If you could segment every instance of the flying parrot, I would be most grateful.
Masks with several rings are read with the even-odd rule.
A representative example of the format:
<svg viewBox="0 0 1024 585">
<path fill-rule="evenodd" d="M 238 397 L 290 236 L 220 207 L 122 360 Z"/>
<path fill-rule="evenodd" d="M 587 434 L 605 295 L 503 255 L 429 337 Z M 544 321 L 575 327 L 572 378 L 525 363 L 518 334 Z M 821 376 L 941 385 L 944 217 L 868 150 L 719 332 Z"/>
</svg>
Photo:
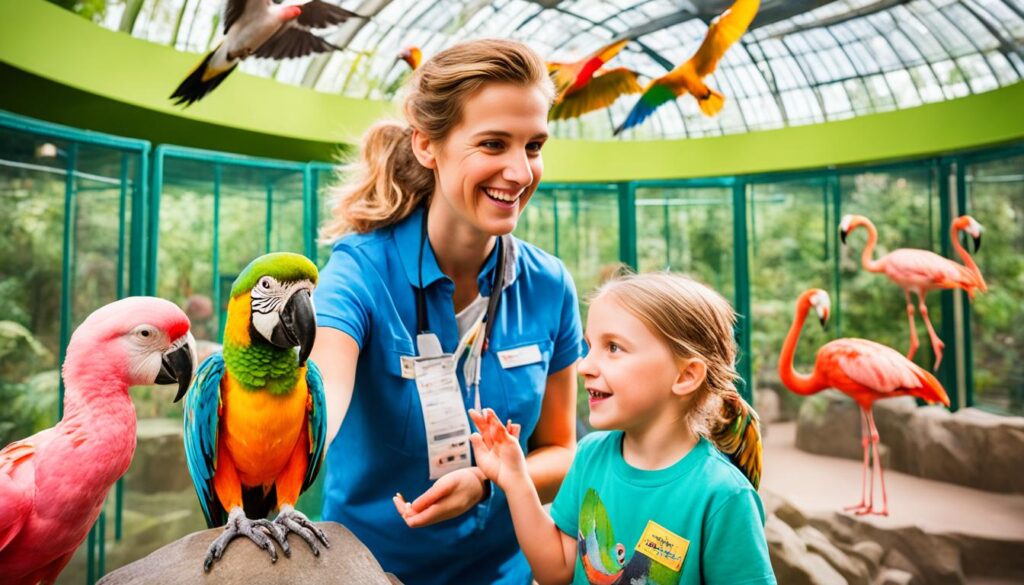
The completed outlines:
<svg viewBox="0 0 1024 585">
<path fill-rule="evenodd" d="M 398 55 L 396 59 L 404 61 L 408 64 L 411 70 L 416 70 L 422 62 L 422 52 L 420 48 L 415 46 L 407 46 Z"/>
<path fill-rule="evenodd" d="M 315 555 L 319 555 L 317 540 L 329 547 L 325 534 L 294 507 L 299 495 L 313 483 L 320 469 L 326 441 L 326 405 L 322 378 L 314 363 L 307 360 L 315 338 L 316 324 L 311 295 L 319 274 L 314 264 L 303 256 L 290 253 L 272 253 L 254 259 L 239 275 L 232 286 L 223 339 L 223 352 L 214 353 L 201 363 L 186 398 L 184 434 L 187 465 L 209 527 L 226 526 L 225 531 L 210 545 L 203 567 L 207 572 L 233 539 L 244 535 L 266 551 L 276 563 L 277 554 L 268 534 L 290 555 L 287 534 L 294 531 L 308 543 Z M 274 508 L 280 511 L 272 523 L 265 518 Z"/>
<path fill-rule="evenodd" d="M 0 449 L 0 581 L 14 585 L 53 584 L 98 517 L 110 487 L 128 470 L 136 447 L 136 413 L 128 392 L 129 386 L 178 383 L 177 401 L 184 395 L 193 374 L 195 346 L 186 314 L 171 302 L 153 297 L 129 297 L 104 306 L 91 313 L 71 336 L 62 370 L 65 387 L 63 418 L 55 426 Z"/>
<path fill-rule="evenodd" d="M 691 58 L 665 75 L 653 80 L 644 88 L 644 92 L 623 123 L 613 131 L 616 135 L 643 122 L 660 106 L 688 93 L 695 97 L 702 112 L 708 116 L 713 116 L 721 110 L 725 98 L 721 93 L 706 86 L 702 78 L 712 73 L 728 48 L 744 34 L 756 15 L 760 4 L 760 0 L 736 0 L 731 7 L 712 21 L 700 47 Z"/>
<path fill-rule="evenodd" d="M 272 0 L 227 0 L 224 17 L 224 39 L 181 83 L 169 98 L 177 100 L 174 105 L 189 105 L 201 99 L 218 86 L 234 69 L 240 61 L 250 56 L 277 59 L 293 58 L 340 49 L 310 31 L 342 23 L 352 17 L 363 18 L 358 14 L 321 0 L 312 0 L 299 4 L 277 4 Z"/>
<path fill-rule="evenodd" d="M 580 116 L 594 110 L 609 106 L 621 95 L 627 93 L 639 93 L 642 89 L 637 80 L 637 73 L 625 67 L 604 70 L 604 65 L 624 48 L 630 39 L 623 39 L 609 44 L 580 60 L 572 63 L 548 62 L 548 69 L 556 88 L 556 97 L 549 113 L 549 119 L 568 119 Z"/>
</svg>

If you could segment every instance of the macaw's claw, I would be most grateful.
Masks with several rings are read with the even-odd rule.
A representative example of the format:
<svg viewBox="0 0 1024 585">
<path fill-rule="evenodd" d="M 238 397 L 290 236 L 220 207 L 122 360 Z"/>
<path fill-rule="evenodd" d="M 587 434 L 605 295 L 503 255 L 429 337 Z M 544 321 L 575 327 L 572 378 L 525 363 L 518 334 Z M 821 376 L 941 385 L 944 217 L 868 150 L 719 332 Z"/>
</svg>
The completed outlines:
<svg viewBox="0 0 1024 585">
<path fill-rule="evenodd" d="M 285 556 L 289 558 L 291 555 L 290 546 L 287 539 L 287 529 L 268 520 L 264 519 L 254 520 L 254 523 L 264 530 L 280 545 Z"/>
<path fill-rule="evenodd" d="M 317 541 L 320 541 L 325 547 L 329 548 L 330 546 L 325 534 L 322 530 L 311 522 L 306 516 L 289 505 L 284 505 L 273 523 L 286 533 L 293 532 L 299 535 L 302 539 L 306 541 L 315 556 L 319 556 L 320 552 Z"/>
<path fill-rule="evenodd" d="M 230 513 L 224 532 L 211 543 L 204 561 L 204 572 L 209 572 L 214 562 L 221 559 L 227 547 L 232 540 L 244 535 L 270 555 L 272 563 L 277 563 L 277 552 L 272 540 L 264 530 L 260 528 L 259 521 L 254 521 L 246 518 L 242 508 L 234 508 Z"/>
</svg>

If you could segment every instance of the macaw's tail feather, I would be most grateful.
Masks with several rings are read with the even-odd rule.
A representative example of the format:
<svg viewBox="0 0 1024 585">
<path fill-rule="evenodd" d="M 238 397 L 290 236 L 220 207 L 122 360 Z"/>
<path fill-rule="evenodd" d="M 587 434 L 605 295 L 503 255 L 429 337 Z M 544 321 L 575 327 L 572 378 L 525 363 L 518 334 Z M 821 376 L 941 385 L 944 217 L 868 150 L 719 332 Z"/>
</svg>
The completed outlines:
<svg viewBox="0 0 1024 585">
<path fill-rule="evenodd" d="M 723 398 L 720 425 L 713 430 L 710 437 L 718 449 L 730 459 L 744 473 L 756 490 L 759 485 L 762 469 L 762 447 L 759 417 L 756 412 L 738 393 L 732 392 Z"/>
<path fill-rule="evenodd" d="M 208 54 L 204 59 L 180 84 L 169 99 L 176 99 L 175 105 L 183 105 L 188 106 L 201 99 L 212 91 L 234 70 L 234 66 L 223 72 L 204 80 L 210 63 L 217 49 Z"/>
<path fill-rule="evenodd" d="M 707 97 L 698 99 L 698 104 L 702 112 L 709 117 L 716 115 L 723 107 L 725 99 L 723 95 L 719 92 L 709 88 L 709 93 Z"/>
<path fill-rule="evenodd" d="M 251 488 L 243 486 L 242 491 L 243 507 L 247 518 L 254 519 L 260 519 L 267 518 L 270 514 L 277 506 L 277 502 L 276 485 L 271 485 L 270 489 L 266 491 L 260 486 Z"/>
</svg>

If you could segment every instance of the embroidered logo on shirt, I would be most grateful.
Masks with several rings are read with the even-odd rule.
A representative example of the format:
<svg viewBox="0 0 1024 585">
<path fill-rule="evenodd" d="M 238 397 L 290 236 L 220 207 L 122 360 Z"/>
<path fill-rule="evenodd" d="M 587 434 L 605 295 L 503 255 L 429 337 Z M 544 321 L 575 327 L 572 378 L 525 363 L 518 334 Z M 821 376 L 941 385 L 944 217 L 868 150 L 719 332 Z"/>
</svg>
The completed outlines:
<svg viewBox="0 0 1024 585">
<path fill-rule="evenodd" d="M 646 528 L 637 545 L 635 550 L 674 571 L 679 571 L 682 565 L 689 545 L 688 541 L 653 521 L 649 521 Z"/>
</svg>

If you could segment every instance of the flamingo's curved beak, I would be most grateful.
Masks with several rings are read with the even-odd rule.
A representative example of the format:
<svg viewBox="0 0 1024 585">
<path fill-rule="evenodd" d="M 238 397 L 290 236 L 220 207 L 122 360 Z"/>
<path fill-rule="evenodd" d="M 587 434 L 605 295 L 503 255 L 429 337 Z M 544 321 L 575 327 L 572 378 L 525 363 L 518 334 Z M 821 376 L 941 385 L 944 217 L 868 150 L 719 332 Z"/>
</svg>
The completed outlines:
<svg viewBox="0 0 1024 585">
<path fill-rule="evenodd" d="M 973 236 L 974 247 L 974 251 L 975 253 L 980 249 L 981 245 L 981 235 L 980 232 L 978 236 Z"/>
</svg>

